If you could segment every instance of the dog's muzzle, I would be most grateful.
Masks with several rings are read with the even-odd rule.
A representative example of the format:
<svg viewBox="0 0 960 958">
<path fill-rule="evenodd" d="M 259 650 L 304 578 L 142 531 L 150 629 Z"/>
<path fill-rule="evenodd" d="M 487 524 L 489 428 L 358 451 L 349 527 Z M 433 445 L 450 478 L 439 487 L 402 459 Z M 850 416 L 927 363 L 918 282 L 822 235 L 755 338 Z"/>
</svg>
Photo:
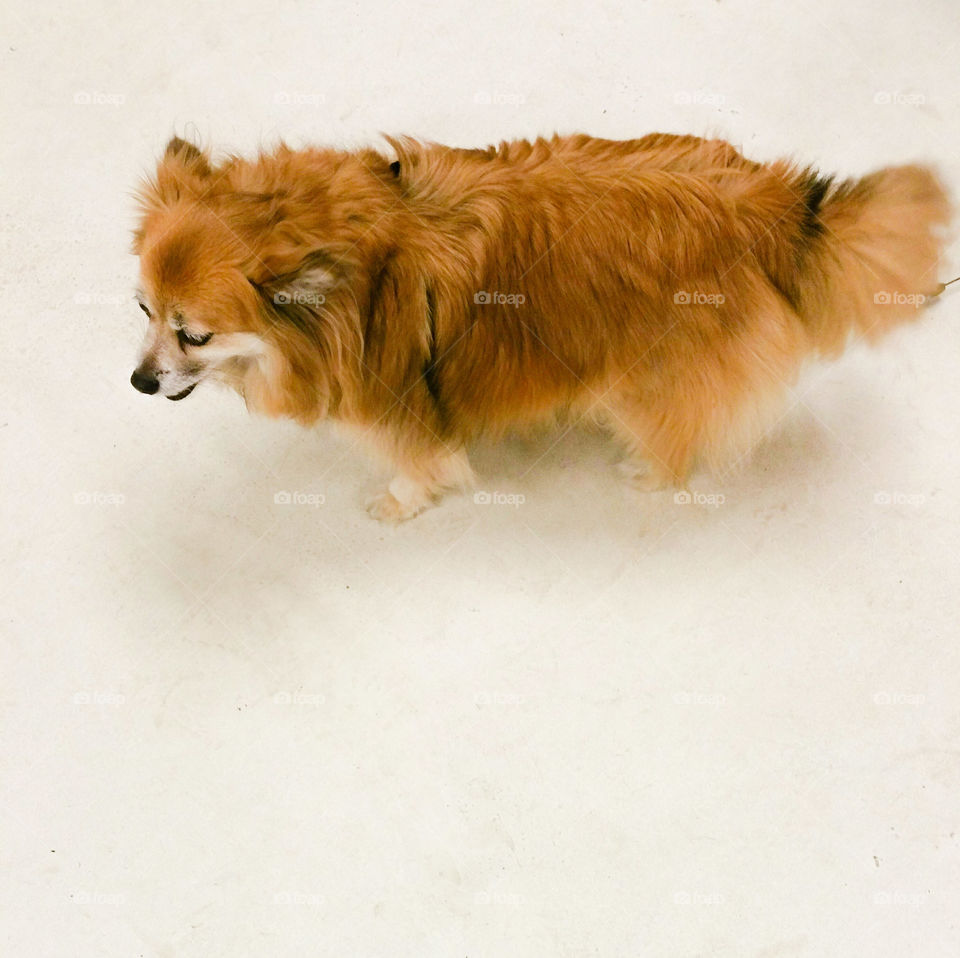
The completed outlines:
<svg viewBox="0 0 960 958">
<path fill-rule="evenodd" d="M 159 389 L 159 382 L 156 378 L 142 374 L 139 370 L 135 370 L 131 376 L 130 381 L 134 388 L 143 393 L 150 395 L 155 394 Z"/>
</svg>

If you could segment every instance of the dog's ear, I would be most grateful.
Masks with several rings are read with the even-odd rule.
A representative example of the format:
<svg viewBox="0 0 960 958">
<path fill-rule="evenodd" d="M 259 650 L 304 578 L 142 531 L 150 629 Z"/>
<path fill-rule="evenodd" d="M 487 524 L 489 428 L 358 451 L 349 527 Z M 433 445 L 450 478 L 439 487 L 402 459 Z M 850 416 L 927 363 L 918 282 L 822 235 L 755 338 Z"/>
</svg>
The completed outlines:
<svg viewBox="0 0 960 958">
<path fill-rule="evenodd" d="M 212 171 L 208 158 L 196 145 L 175 135 L 167 144 L 164 154 L 164 165 L 174 168 L 179 165 L 184 172 L 202 178 L 210 175 Z"/>
<path fill-rule="evenodd" d="M 132 251 L 136 254 L 141 252 L 149 218 L 171 206 L 184 196 L 202 197 L 217 180 L 211 178 L 213 171 L 208 155 L 200 150 L 197 146 L 175 135 L 167 145 L 159 162 L 154 176 L 144 178 L 134 195 L 141 212 L 140 225 L 134 230 Z"/>
<path fill-rule="evenodd" d="M 259 262 L 258 276 L 250 280 L 264 299 L 277 313 L 292 314 L 300 311 L 319 312 L 330 293 L 345 281 L 344 269 L 334 256 L 326 251 L 313 251 L 292 267 L 280 257 L 267 258 Z"/>
<path fill-rule="evenodd" d="M 209 179 L 213 172 L 208 156 L 192 143 L 175 136 L 170 140 L 158 165 L 155 178 L 144 182 L 139 194 L 142 205 L 148 210 L 171 205 L 184 196 L 202 196 L 209 188 Z"/>
</svg>

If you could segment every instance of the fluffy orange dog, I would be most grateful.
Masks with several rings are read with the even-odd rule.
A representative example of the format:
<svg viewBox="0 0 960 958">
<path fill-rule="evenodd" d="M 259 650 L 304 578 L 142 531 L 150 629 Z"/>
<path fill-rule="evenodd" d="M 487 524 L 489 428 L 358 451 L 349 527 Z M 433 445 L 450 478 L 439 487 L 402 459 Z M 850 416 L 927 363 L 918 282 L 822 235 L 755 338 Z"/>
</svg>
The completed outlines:
<svg viewBox="0 0 960 958">
<path fill-rule="evenodd" d="M 141 305 L 150 318 L 140 364 L 131 380 L 139 390 L 181 400 L 203 379 L 218 379 L 238 389 L 251 409 L 309 424 L 325 416 L 359 428 L 396 467 L 396 477 L 370 507 L 377 518 L 399 520 L 415 515 L 446 490 L 471 481 L 465 445 L 475 437 L 569 413 L 604 421 L 628 448 L 628 472 L 648 487 L 683 482 L 695 460 L 720 468 L 741 455 L 759 435 L 774 402 L 810 354 L 837 355 L 852 332 L 871 339 L 919 314 L 917 304 L 934 293 L 947 201 L 933 173 L 916 165 L 884 169 L 856 181 L 837 183 L 786 162 L 756 164 L 724 142 L 666 134 L 618 143 L 579 135 L 468 150 L 391 139 L 398 161 L 372 150 L 280 149 L 251 161 L 233 157 L 215 165 L 193 144 L 172 139 L 153 179 L 140 189 L 142 216 L 134 241 L 141 263 Z"/>
</svg>

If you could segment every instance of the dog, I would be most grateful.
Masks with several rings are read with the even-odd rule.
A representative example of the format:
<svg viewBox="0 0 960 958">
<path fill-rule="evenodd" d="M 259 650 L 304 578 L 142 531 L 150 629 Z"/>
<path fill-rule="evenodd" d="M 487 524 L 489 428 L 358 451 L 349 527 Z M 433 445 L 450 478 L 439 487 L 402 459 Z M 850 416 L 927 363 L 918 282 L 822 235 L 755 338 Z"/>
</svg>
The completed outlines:
<svg viewBox="0 0 960 958">
<path fill-rule="evenodd" d="M 922 314 L 917 307 L 933 295 L 950 204 L 933 171 L 917 164 L 885 168 L 857 180 L 837 181 L 789 161 L 751 162 L 726 141 L 654 133 L 636 140 L 612 141 L 577 135 L 508 142 L 485 149 L 462 149 L 385 136 L 396 158 L 377 150 L 293 149 L 282 145 L 251 160 L 231 156 L 215 163 L 208 152 L 175 136 L 155 170 L 140 186 L 133 248 L 140 261 L 139 304 L 150 320 L 132 384 L 141 392 L 183 401 L 204 380 L 220 381 L 240 392 L 250 410 L 308 425 L 327 418 L 353 428 L 393 465 L 395 477 L 367 506 L 379 520 L 403 521 L 473 479 L 465 447 L 476 438 L 564 417 L 600 422 L 624 444 L 626 476 L 644 489 L 683 484 L 695 463 L 721 471 L 744 455 L 769 426 L 790 383 L 808 358 L 837 356 L 852 335 L 872 340 Z"/>
</svg>

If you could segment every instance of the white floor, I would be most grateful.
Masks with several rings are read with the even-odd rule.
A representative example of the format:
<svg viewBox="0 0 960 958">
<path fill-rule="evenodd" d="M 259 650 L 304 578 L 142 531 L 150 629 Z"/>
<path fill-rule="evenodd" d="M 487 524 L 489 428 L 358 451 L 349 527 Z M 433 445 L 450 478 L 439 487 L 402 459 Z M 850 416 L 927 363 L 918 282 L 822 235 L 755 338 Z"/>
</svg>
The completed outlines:
<svg viewBox="0 0 960 958">
<path fill-rule="evenodd" d="M 128 253 L 132 188 L 174 129 L 226 150 L 248 151 L 281 138 L 358 146 L 387 130 L 469 146 L 560 129 L 622 138 L 655 130 L 723 134 L 760 160 L 790 153 L 846 175 L 914 157 L 935 162 L 960 194 L 960 24 L 953 3 L 708 3 L 498 4 L 166 3 L 147 10 L 105 2 L 6 6 L 2 48 L 0 410 L 3 479 L 2 672 L 3 791 L 0 953 L 12 956 L 493 956 L 765 956 L 955 956 L 960 953 L 960 663 L 958 654 L 959 290 L 881 348 L 810 371 L 780 427 L 738 478 L 722 484 L 698 476 L 699 504 L 627 492 L 612 471 L 613 450 L 593 435 L 570 433 L 476 450 L 483 491 L 525 497 L 520 505 L 477 504 L 462 496 L 395 530 L 375 524 L 361 506 L 385 478 L 340 437 L 249 418 L 237 398 L 205 388 L 176 406 L 137 395 L 127 383 L 142 326 L 132 295 L 137 265 Z M 322 505 L 274 504 L 281 490 L 324 497 Z"/>
</svg>

